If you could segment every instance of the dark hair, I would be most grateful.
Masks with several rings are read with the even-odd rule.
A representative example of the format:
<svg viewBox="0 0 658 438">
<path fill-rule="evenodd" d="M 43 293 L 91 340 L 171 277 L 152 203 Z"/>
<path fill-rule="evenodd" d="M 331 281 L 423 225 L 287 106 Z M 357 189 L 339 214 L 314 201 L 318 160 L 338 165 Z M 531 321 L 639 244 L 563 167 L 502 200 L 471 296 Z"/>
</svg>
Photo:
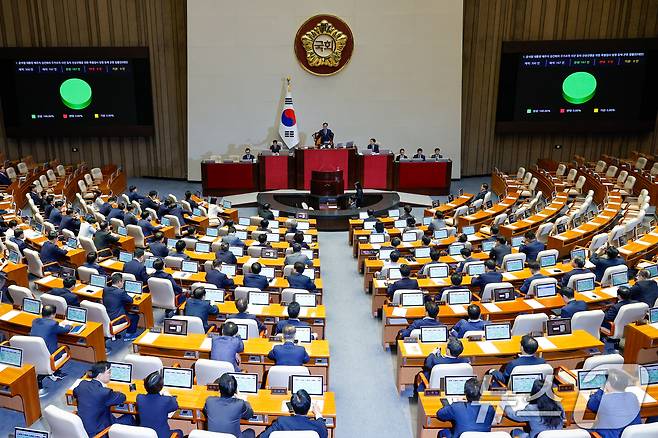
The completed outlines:
<svg viewBox="0 0 658 438">
<path fill-rule="evenodd" d="M 295 242 L 291 245 L 291 247 L 293 252 L 301 252 L 302 247 L 301 246 L 299 243 Z"/>
<path fill-rule="evenodd" d="M 56 231 L 50 231 L 48 234 L 48 239 L 51 240 L 56 239 L 58 235 Z"/>
<path fill-rule="evenodd" d="M 56 314 L 56 310 L 55 306 L 51 305 L 44 305 L 42 308 L 42 310 L 41 315 L 44 317 L 49 317 Z"/>
<path fill-rule="evenodd" d="M 461 243 L 464 243 L 468 241 L 468 236 L 465 234 L 461 233 L 458 237 L 457 241 Z"/>
<path fill-rule="evenodd" d="M 96 378 L 98 375 L 103 373 L 107 371 L 110 367 L 110 366 L 109 362 L 105 361 L 99 361 L 92 365 L 88 373 L 88 375 L 92 378 Z"/>
<path fill-rule="evenodd" d="M 154 234 L 154 239 L 157 241 L 163 240 L 164 238 L 164 234 L 161 232 L 159 231 Z"/>
<path fill-rule="evenodd" d="M 651 275 L 649 271 L 645 269 L 641 269 L 638 274 L 638 275 L 644 279 L 648 279 L 651 278 Z"/>
<path fill-rule="evenodd" d="M 478 401 L 481 396 L 481 391 L 480 384 L 477 378 L 473 377 L 465 382 L 464 389 L 465 396 L 468 402 Z"/>
<path fill-rule="evenodd" d="M 262 233 L 258 235 L 258 240 L 259 244 L 263 244 L 267 242 L 267 234 L 263 233 Z"/>
<path fill-rule="evenodd" d="M 140 248 L 136 248 L 134 252 L 134 258 L 138 258 L 142 257 L 145 253 L 144 249 Z"/>
<path fill-rule="evenodd" d="M 383 233 L 384 231 L 384 225 L 381 221 L 378 220 L 375 222 L 374 229 L 377 233 Z"/>
<path fill-rule="evenodd" d="M 427 235 L 424 234 L 421 238 L 421 243 L 426 246 L 430 244 L 431 242 L 431 237 Z"/>
<path fill-rule="evenodd" d="M 400 253 L 396 250 L 395 250 L 390 253 L 389 257 L 392 262 L 396 262 L 398 261 L 400 257 Z"/>
<path fill-rule="evenodd" d="M 294 237 L 293 236 L 293 241 L 301 244 L 302 243 L 304 242 L 304 233 L 301 231 L 296 231 Z"/>
<path fill-rule="evenodd" d="M 130 185 L 128 189 L 129 191 L 130 192 L 134 191 L 138 188 L 134 185 L 131 185 L 131 187 Z"/>
<path fill-rule="evenodd" d="M 464 257 L 470 257 L 472 253 L 471 249 L 465 247 L 460 250 L 460 254 Z"/>
<path fill-rule="evenodd" d="M 467 309 L 468 318 L 472 320 L 480 319 L 481 311 L 480 307 L 475 304 L 470 304 Z"/>
<path fill-rule="evenodd" d="M 403 209 L 406 213 L 411 213 L 412 209 L 412 206 L 407 204 L 407 205 L 404 206 Z"/>
<path fill-rule="evenodd" d="M 430 251 L 430 259 L 435 262 L 439 260 L 440 258 L 440 251 L 434 247 Z"/>
<path fill-rule="evenodd" d="M 617 391 L 624 391 L 627 387 L 629 383 L 629 377 L 627 373 L 620 369 L 612 368 L 608 370 L 608 378 L 607 382 L 609 383 L 611 387 Z"/>
<path fill-rule="evenodd" d="M 65 276 L 63 280 L 63 286 L 66 288 L 70 288 L 76 285 L 76 280 L 74 277 L 70 276 Z"/>
<path fill-rule="evenodd" d="M 629 287 L 625 286 L 619 286 L 617 292 L 618 297 L 622 299 L 623 300 L 627 300 L 631 298 L 631 291 Z"/>
<path fill-rule="evenodd" d="M 447 348 L 453 357 L 457 357 L 463 352 L 464 348 L 462 342 L 458 339 L 454 337 L 450 337 L 447 344 Z"/>
<path fill-rule="evenodd" d="M 617 248 L 613 246 L 611 246 L 606 249 L 606 254 L 609 259 L 615 258 L 618 257 L 619 253 L 619 252 Z"/>
<path fill-rule="evenodd" d="M 194 289 L 192 293 L 194 298 L 199 299 L 203 299 L 206 293 L 205 288 L 201 287 L 198 287 Z"/>
<path fill-rule="evenodd" d="M 266 219 L 262 219 L 260 222 L 260 228 L 263 229 L 267 229 L 269 225 L 269 221 Z"/>
<path fill-rule="evenodd" d="M 444 217 L 444 212 L 440 210 L 437 210 L 435 213 L 435 217 L 438 219 L 443 219 Z"/>
<path fill-rule="evenodd" d="M 148 196 L 150 197 L 157 196 L 157 191 L 153 190 L 151 190 L 150 192 L 149 190 Z"/>
<path fill-rule="evenodd" d="M 24 234 L 22 229 L 16 229 L 14 232 L 14 236 L 16 239 L 20 239 L 23 235 Z"/>
<path fill-rule="evenodd" d="M 229 336 L 231 337 L 238 333 L 238 328 L 236 324 L 234 322 L 228 321 L 223 325 L 222 330 L 222 334 L 225 336 Z"/>
<path fill-rule="evenodd" d="M 164 380 L 162 375 L 159 371 L 155 371 L 148 375 L 144 379 L 144 387 L 148 394 L 159 394 L 162 389 L 164 385 Z"/>
<path fill-rule="evenodd" d="M 107 229 L 109 225 L 107 221 L 101 221 L 99 224 L 99 229 L 101 230 L 105 230 Z"/>
<path fill-rule="evenodd" d="M 439 307 L 436 302 L 432 301 L 429 301 L 425 303 L 425 309 L 429 317 L 434 318 L 434 320 L 437 316 L 439 312 Z"/>
<path fill-rule="evenodd" d="M 400 267 L 400 272 L 403 278 L 404 277 L 409 277 L 411 273 L 411 268 L 410 266 L 406 264 L 402 264 Z"/>
<path fill-rule="evenodd" d="M 228 373 L 225 373 L 214 381 L 218 385 L 221 396 L 226 397 L 232 397 L 236 393 L 237 387 L 237 382 L 234 376 Z"/>
<path fill-rule="evenodd" d="M 247 299 L 244 297 L 242 297 L 235 301 L 236 308 L 240 313 L 244 313 L 247 309 L 249 304 Z"/>
<path fill-rule="evenodd" d="M 146 219 L 148 218 L 150 214 L 149 212 L 145 210 L 146 211 L 142 211 L 140 217 L 141 215 L 141 218 L 145 220 Z"/>
<path fill-rule="evenodd" d="M 529 263 L 528 261 L 528 266 L 531 271 L 536 271 L 540 270 L 540 264 L 536 261 L 530 261 Z"/>
<path fill-rule="evenodd" d="M 162 259 L 161 258 L 157 258 L 153 263 L 153 268 L 157 271 L 162 270 L 164 267 L 164 263 Z"/>
<path fill-rule="evenodd" d="M 192 197 L 192 192 L 188 190 L 185 193 L 185 198 L 188 199 Z"/>
<path fill-rule="evenodd" d="M 494 260 L 489 259 L 485 261 L 485 268 L 486 268 L 490 270 L 494 270 L 496 269 L 496 265 Z"/>
<path fill-rule="evenodd" d="M 538 343 L 536 339 L 532 336 L 527 334 L 522 337 L 521 342 L 521 346 L 524 353 L 527 354 L 533 355 L 537 352 L 538 348 Z"/>
<path fill-rule="evenodd" d="M 305 267 L 304 263 L 300 262 L 295 262 L 293 266 L 294 270 L 298 273 L 301 274 L 304 272 L 305 268 Z"/>
<path fill-rule="evenodd" d="M 306 390 L 301 389 L 291 396 L 291 404 L 296 415 L 306 415 L 310 409 L 311 405 L 311 399 L 309 395 Z"/>
<path fill-rule="evenodd" d="M 527 231 L 524 236 L 525 236 L 526 239 L 530 240 L 534 240 L 536 237 L 535 233 L 532 231 Z"/>
<path fill-rule="evenodd" d="M 571 261 L 579 268 L 583 268 L 585 265 L 585 260 L 581 257 L 576 257 Z"/>
<path fill-rule="evenodd" d="M 181 252 L 185 250 L 186 246 L 186 242 L 182 240 L 178 240 L 175 245 L 175 248 L 177 252 Z"/>
<path fill-rule="evenodd" d="M 114 285 L 119 284 L 122 280 L 123 282 L 123 276 L 121 272 L 115 272 L 111 274 L 111 284 Z"/>
<path fill-rule="evenodd" d="M 491 234 L 492 236 L 496 236 L 499 232 L 499 227 L 497 225 L 490 227 Z"/>
<path fill-rule="evenodd" d="M 86 257 L 86 262 L 90 264 L 93 264 L 97 259 L 97 253 L 93 251 L 92 251 L 88 253 Z"/>
<path fill-rule="evenodd" d="M 289 318 L 296 318 L 298 317 L 300 313 L 301 307 L 299 303 L 292 301 L 288 306 L 288 314 Z"/>
<path fill-rule="evenodd" d="M 416 221 L 414 217 L 408 217 L 406 220 L 407 226 L 410 227 L 414 227 L 416 225 Z"/>
<path fill-rule="evenodd" d="M 402 243 L 400 238 L 399 237 L 395 237 L 391 239 L 391 246 L 396 247 L 400 245 Z"/>
<path fill-rule="evenodd" d="M 376 142 L 376 139 L 374 138 L 370 138 L 371 141 Z"/>
<path fill-rule="evenodd" d="M 564 297 L 571 299 L 573 299 L 575 295 L 573 289 L 565 286 L 560 289 L 560 294 Z"/>
<path fill-rule="evenodd" d="M 501 244 L 506 244 L 507 242 L 506 238 L 504 236 L 498 235 L 496 238 L 497 242 Z"/>
<path fill-rule="evenodd" d="M 14 219 L 13 219 L 8 222 L 8 226 L 12 228 L 17 226 L 18 224 L 18 222 Z"/>
<path fill-rule="evenodd" d="M 546 392 L 542 390 L 544 386 L 544 380 L 538 378 L 533 384 L 529 399 L 529 403 L 537 405 L 537 410 L 540 414 L 542 424 L 548 426 L 552 429 L 556 429 L 562 425 L 564 413 L 561 404 L 551 398 Z M 560 415 L 555 414 L 560 411 Z M 542 413 L 547 413 L 546 415 L 542 415 Z"/>
<path fill-rule="evenodd" d="M 371 217 L 369 216 L 374 216 L 375 213 L 373 209 L 368 209 L 367 212 L 368 216 Z"/>
<path fill-rule="evenodd" d="M 259 274 L 261 271 L 262 267 L 260 263 L 258 262 L 256 262 L 251 265 L 251 272 L 255 274 Z"/>
<path fill-rule="evenodd" d="M 451 280 L 451 284 L 455 286 L 460 285 L 461 285 L 463 278 L 461 274 L 454 272 L 456 273 L 451 274 L 450 278 Z"/>
</svg>

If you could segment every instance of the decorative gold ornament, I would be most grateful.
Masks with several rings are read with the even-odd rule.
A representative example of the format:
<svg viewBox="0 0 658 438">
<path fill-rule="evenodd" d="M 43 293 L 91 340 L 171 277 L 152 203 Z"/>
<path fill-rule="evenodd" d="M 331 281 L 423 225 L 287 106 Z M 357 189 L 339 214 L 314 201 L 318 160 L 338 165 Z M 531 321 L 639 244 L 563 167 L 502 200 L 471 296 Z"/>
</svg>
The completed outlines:
<svg viewBox="0 0 658 438">
<path fill-rule="evenodd" d="M 334 27 L 331 23 L 326 20 L 322 20 L 312 29 L 304 34 L 301 38 L 302 43 L 306 52 L 307 59 L 310 66 L 315 67 L 323 66 L 336 67 L 340 64 L 341 56 L 342 52 L 346 45 L 348 40 L 348 36 Z"/>
</svg>

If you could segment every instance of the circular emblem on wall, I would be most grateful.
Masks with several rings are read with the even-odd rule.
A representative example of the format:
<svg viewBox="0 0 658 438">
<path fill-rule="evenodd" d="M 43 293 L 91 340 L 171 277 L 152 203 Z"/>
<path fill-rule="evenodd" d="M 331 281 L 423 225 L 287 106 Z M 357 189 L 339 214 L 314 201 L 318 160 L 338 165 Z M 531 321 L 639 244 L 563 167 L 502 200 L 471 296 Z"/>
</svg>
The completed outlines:
<svg viewBox="0 0 658 438">
<path fill-rule="evenodd" d="M 337 73 L 348 63 L 351 58 L 354 46 L 354 39 L 350 28 L 344 21 L 337 17 L 330 15 L 323 14 L 311 17 L 301 25 L 295 37 L 294 46 L 296 57 L 303 68 L 313 74 L 325 76 Z"/>
</svg>

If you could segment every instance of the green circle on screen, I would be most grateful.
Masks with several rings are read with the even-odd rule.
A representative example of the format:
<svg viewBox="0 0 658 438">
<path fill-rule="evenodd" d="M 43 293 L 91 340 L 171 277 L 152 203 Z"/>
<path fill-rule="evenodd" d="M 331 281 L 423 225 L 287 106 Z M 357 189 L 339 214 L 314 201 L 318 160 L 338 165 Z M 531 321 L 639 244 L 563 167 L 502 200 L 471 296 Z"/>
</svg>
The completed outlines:
<svg viewBox="0 0 658 438">
<path fill-rule="evenodd" d="M 63 104 L 69 108 L 76 110 L 80 110 L 85 108 L 91 104 L 92 92 L 90 85 L 84 80 L 76 78 L 72 78 L 61 83 L 59 91 Z"/>
<path fill-rule="evenodd" d="M 571 104 L 582 104 L 590 100 L 594 95 L 596 90 L 597 84 L 596 78 L 591 74 L 587 72 L 575 72 L 565 78 L 562 85 L 562 94 L 564 99 Z"/>
</svg>

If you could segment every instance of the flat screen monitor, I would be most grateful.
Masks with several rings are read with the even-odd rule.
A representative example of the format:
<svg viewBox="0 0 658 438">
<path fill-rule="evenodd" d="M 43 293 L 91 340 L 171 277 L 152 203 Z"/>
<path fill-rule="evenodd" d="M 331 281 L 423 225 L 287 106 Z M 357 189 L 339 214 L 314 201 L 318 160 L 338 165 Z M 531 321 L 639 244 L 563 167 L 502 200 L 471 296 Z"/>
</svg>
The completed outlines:
<svg viewBox="0 0 658 438">
<path fill-rule="evenodd" d="M 248 339 L 248 326 L 247 324 L 243 324 L 237 323 L 236 325 L 238 329 L 238 331 L 237 335 L 244 341 Z"/>
<path fill-rule="evenodd" d="M 237 388 L 240 393 L 254 394 L 258 394 L 258 375 L 249 373 L 228 373 L 236 379 Z"/>
<path fill-rule="evenodd" d="M 290 388 L 292 393 L 295 393 L 303 388 L 307 393 L 312 396 L 322 396 L 324 392 L 324 380 L 323 376 L 319 375 L 292 375 L 290 378 Z"/>
<path fill-rule="evenodd" d="M 210 244 L 209 243 L 201 242 L 197 242 L 195 245 L 195 252 L 204 253 L 209 253 L 211 248 Z"/>
<path fill-rule="evenodd" d="M 595 286 L 594 277 L 587 277 L 589 278 L 585 278 L 576 280 L 576 291 L 579 292 L 588 292 L 594 290 Z"/>
<path fill-rule="evenodd" d="M 224 301 L 224 296 L 225 292 L 223 290 L 212 288 L 205 288 L 205 300 L 208 301 L 212 304 L 223 303 Z"/>
<path fill-rule="evenodd" d="M 444 384 L 444 388 L 443 389 L 446 396 L 463 396 L 465 393 L 464 387 L 466 382 L 476 376 L 445 376 L 443 380 Z"/>
<path fill-rule="evenodd" d="M 222 264 L 220 267 L 220 271 L 229 277 L 233 277 L 235 276 L 237 271 L 237 267 L 236 265 L 228 264 Z"/>
<path fill-rule="evenodd" d="M 301 343 L 310 343 L 312 339 L 312 335 L 311 328 L 310 326 L 297 326 L 295 332 L 295 340 L 296 340 Z"/>
<path fill-rule="evenodd" d="M 237 230 L 235 234 L 238 239 L 242 241 L 246 240 L 248 236 L 247 231 L 241 230 Z"/>
<path fill-rule="evenodd" d="M 656 324 L 654 323 L 658 323 L 658 307 L 654 307 L 649 310 L 649 323 Z"/>
<path fill-rule="evenodd" d="M 369 216 L 367 211 L 365 212 L 359 212 L 359 219 L 362 220 L 367 219 Z"/>
<path fill-rule="evenodd" d="M 309 249 L 301 249 L 300 253 L 301 252 L 304 255 L 310 260 L 312 260 L 314 256 L 313 254 L 313 250 Z"/>
<path fill-rule="evenodd" d="M 122 263 L 127 263 L 133 260 L 133 256 L 131 253 L 122 251 L 119 254 L 119 261 L 124 262 Z"/>
<path fill-rule="evenodd" d="M 394 221 L 394 227 L 399 229 L 404 228 L 406 227 L 407 223 L 408 222 L 404 219 L 399 219 Z"/>
<path fill-rule="evenodd" d="M 555 254 L 551 254 L 547 255 L 541 256 L 539 261 L 540 263 L 540 267 L 544 268 L 548 267 L 555 266 L 557 262 L 557 258 Z"/>
<path fill-rule="evenodd" d="M 511 245 L 513 248 L 517 248 L 521 246 L 523 243 L 524 237 L 522 236 L 516 236 L 511 238 Z"/>
<path fill-rule="evenodd" d="M 248 303 L 251 305 L 269 305 L 270 300 L 270 296 L 269 292 L 265 292 L 249 291 L 248 296 Z"/>
<path fill-rule="evenodd" d="M 402 234 L 402 241 L 405 242 L 413 242 L 417 240 L 417 236 L 415 232 L 406 232 Z"/>
<path fill-rule="evenodd" d="M 571 326 L 571 318 L 557 318 L 555 319 L 550 319 L 546 321 L 546 332 L 548 336 L 561 335 L 571 334 L 572 331 Z"/>
<path fill-rule="evenodd" d="M 87 309 L 79 307 L 73 306 L 68 306 L 66 313 L 66 320 L 77 323 L 84 324 L 87 322 Z"/>
<path fill-rule="evenodd" d="M 447 278 L 449 273 L 448 266 L 446 265 L 438 265 L 436 266 L 430 266 L 428 270 L 428 274 L 430 278 Z"/>
<path fill-rule="evenodd" d="M 555 296 L 557 293 L 556 283 L 550 283 L 546 284 L 540 284 L 536 286 L 535 290 L 535 294 L 537 298 L 545 298 Z"/>
<path fill-rule="evenodd" d="M 244 253 L 244 248 L 240 246 L 231 246 L 230 245 L 229 250 L 235 257 L 242 257 Z"/>
<path fill-rule="evenodd" d="M 271 230 L 280 228 L 279 227 L 279 222 L 275 220 L 272 220 L 268 221 L 268 228 Z"/>
<path fill-rule="evenodd" d="M 119 226 L 117 230 L 117 233 L 122 236 L 126 236 L 128 235 L 127 228 L 125 227 Z M 76 246 L 71 246 L 70 242 L 69 244 L 66 245 L 70 247 L 74 247 Z"/>
<path fill-rule="evenodd" d="M 193 383 L 193 370 L 186 368 L 173 368 L 165 367 L 162 369 L 163 375 L 164 386 L 168 387 L 186 389 L 192 389 Z"/>
<path fill-rule="evenodd" d="M 303 242 L 310 245 L 312 242 L 312 236 L 309 234 L 304 234 L 303 237 Z"/>
<path fill-rule="evenodd" d="M 372 244 L 381 244 L 385 242 L 385 235 L 382 233 L 374 233 L 369 236 L 369 242 Z"/>
<path fill-rule="evenodd" d="M 515 272 L 523 270 L 523 260 L 519 259 L 511 259 L 513 260 L 508 260 L 505 265 L 506 271 L 509 272 Z"/>
<path fill-rule="evenodd" d="M 14 438 L 49 438 L 51 433 L 44 431 L 19 427 L 14 427 Z"/>
<path fill-rule="evenodd" d="M 230 209 L 232 206 L 232 202 L 229 200 L 222 200 L 222 207 L 225 209 Z"/>
<path fill-rule="evenodd" d="M 18 264 L 21 262 L 21 256 L 18 252 L 11 250 L 9 252 L 8 258 L 11 263 Z"/>
<path fill-rule="evenodd" d="M 461 243 L 454 243 L 450 245 L 449 245 L 448 249 L 450 257 L 451 256 L 458 256 L 461 254 L 461 250 L 465 247 L 465 245 Z"/>
<path fill-rule="evenodd" d="M 198 266 L 197 262 L 193 261 L 184 261 L 183 260 L 181 269 L 183 272 L 190 273 L 197 273 L 198 271 Z"/>
<path fill-rule="evenodd" d="M 431 223 L 433 219 L 431 216 L 427 216 L 429 217 L 423 217 L 422 222 L 422 224 L 426 226 L 431 224 Z"/>
<path fill-rule="evenodd" d="M 145 259 L 145 267 L 148 269 L 153 269 L 153 266 L 154 262 L 157 258 L 152 257 Z"/>
<path fill-rule="evenodd" d="M 218 228 L 207 228 L 206 231 L 206 236 L 211 237 L 218 237 L 219 233 L 219 232 Z"/>
<path fill-rule="evenodd" d="M 305 231 L 310 229 L 310 224 L 309 222 L 301 221 L 299 223 L 298 221 L 297 228 L 298 230 Z"/>
<path fill-rule="evenodd" d="M 447 297 L 447 301 L 449 305 L 463 305 L 470 304 L 471 300 L 471 292 L 467 290 L 462 291 L 460 290 L 452 290 L 454 291 L 449 291 Z"/>
<path fill-rule="evenodd" d="M 608 371 L 604 369 L 600 370 L 578 370 L 578 388 L 581 390 L 597 390 L 603 388 L 606 383 L 608 375 Z"/>
<path fill-rule="evenodd" d="M 134 294 L 141 294 L 143 290 L 143 284 L 141 281 L 125 280 L 124 283 L 124 290 L 129 293 Z"/>
<path fill-rule="evenodd" d="M 485 271 L 485 266 L 484 262 L 480 262 L 476 263 L 470 263 L 467 268 L 467 274 L 470 276 L 475 276 L 483 274 Z"/>
<path fill-rule="evenodd" d="M 387 276 L 389 280 L 397 280 L 402 278 L 402 276 L 399 268 L 398 268 L 393 267 L 388 269 L 388 271 Z"/>
<path fill-rule="evenodd" d="M 539 373 L 531 373 L 529 374 L 512 374 L 510 377 L 510 388 L 512 392 L 519 394 L 529 394 L 532 392 L 532 388 L 536 380 L 543 380 L 543 374 Z"/>
<path fill-rule="evenodd" d="M 175 246 L 179 239 L 171 238 L 167 238 L 166 245 L 167 247 L 171 249 L 175 248 Z M 165 219 L 167 218 L 163 218 L 163 222 Z"/>
<path fill-rule="evenodd" d="M 444 228 L 442 228 L 434 231 L 434 238 L 437 239 L 446 239 L 448 236 L 448 230 Z"/>
<path fill-rule="evenodd" d="M 376 222 L 374 221 L 365 221 L 363 224 L 363 229 L 366 230 L 373 230 L 375 226 Z"/>
<path fill-rule="evenodd" d="M 399 217 L 400 215 L 400 213 L 398 209 L 390 209 L 392 210 L 388 210 L 388 217 L 395 218 Z"/>
<path fill-rule="evenodd" d="M 16 367 L 22 367 L 22 349 L 13 347 L 5 346 L 0 346 L 0 363 L 11 366 Z"/>
<path fill-rule="evenodd" d="M 260 275 L 264 276 L 270 281 L 275 278 L 275 268 L 273 267 L 268 266 L 266 267 L 262 267 L 261 270 Z"/>
<path fill-rule="evenodd" d="M 78 243 L 76 238 L 68 238 L 67 241 L 66 246 L 68 246 L 70 248 L 77 248 Z M 127 235 L 127 233 L 123 235 Z"/>
<path fill-rule="evenodd" d="M 473 226 L 466 226 L 462 227 L 462 233 L 468 236 L 474 234 L 475 232 L 475 227 Z"/>
<path fill-rule="evenodd" d="M 384 248 L 379 250 L 378 257 L 381 260 L 389 260 L 390 258 L 391 253 L 395 251 L 395 249 L 389 248 Z"/>
<path fill-rule="evenodd" d="M 400 298 L 400 302 L 403 307 L 420 306 L 424 306 L 424 297 L 423 293 L 415 293 L 409 292 L 411 293 L 402 293 Z"/>
<path fill-rule="evenodd" d="M 192 211 L 192 215 L 197 217 L 202 216 L 202 213 L 200 209 L 198 208 L 194 208 Z"/>
<path fill-rule="evenodd" d="M 511 338 L 510 325 L 507 323 L 496 323 L 494 324 L 489 324 L 485 326 L 485 336 L 486 340 L 490 341 L 495 340 L 503 340 Z"/>
<path fill-rule="evenodd" d="M 649 272 L 650 276 L 650 278 L 656 278 L 654 277 L 658 276 L 658 264 L 651 264 L 653 265 L 645 266 L 643 269 L 647 270 Z"/>
<path fill-rule="evenodd" d="M 295 293 L 293 296 L 293 301 L 298 303 L 302 307 L 317 307 L 317 295 L 312 293 Z"/>
<path fill-rule="evenodd" d="M 489 241 L 483 241 L 481 245 L 482 251 L 485 252 L 490 252 L 494 247 L 496 243 L 495 241 L 491 241 L 487 240 Z"/>
<path fill-rule="evenodd" d="M 91 274 L 90 279 L 90 285 L 103 288 L 107 285 L 107 278 L 105 275 Z"/>
<path fill-rule="evenodd" d="M 110 380 L 115 382 L 130 383 L 132 379 L 132 364 L 114 362 L 110 362 Z"/>
<path fill-rule="evenodd" d="M 627 285 L 628 283 L 628 279 L 627 272 L 616 272 L 618 273 L 613 273 L 611 276 L 611 280 L 612 286 L 618 286 Z"/>
<path fill-rule="evenodd" d="M 416 249 L 413 255 L 417 258 L 429 258 L 431 249 L 430 247 L 421 247 Z"/>
<path fill-rule="evenodd" d="M 24 298 L 23 299 L 22 306 L 22 310 L 28 313 L 39 315 L 41 314 L 41 303 L 39 300 L 35 299 L 27 298 L 28 297 Z"/>
<path fill-rule="evenodd" d="M 658 384 L 658 363 L 653 365 L 642 365 L 639 367 L 640 383 L 642 385 L 654 385 Z"/>
<path fill-rule="evenodd" d="M 515 296 L 514 287 L 504 287 L 502 288 L 497 288 L 493 290 L 493 298 L 495 302 L 513 301 L 516 297 Z"/>
<path fill-rule="evenodd" d="M 276 242 L 277 242 L 281 239 L 280 238 L 279 234 L 272 233 L 268 233 L 267 235 L 266 233 L 266 241 L 271 243 Z"/>
<path fill-rule="evenodd" d="M 250 219 L 245 217 L 239 217 L 238 222 L 239 225 L 244 226 L 249 226 L 250 224 Z"/>
<path fill-rule="evenodd" d="M 443 325 L 437 326 L 426 326 L 420 328 L 420 338 L 421 342 L 447 342 L 447 338 L 448 334 L 447 326 Z"/>
<path fill-rule="evenodd" d="M 187 321 L 178 319 L 170 319 L 166 318 L 168 319 L 164 319 L 164 328 L 163 332 L 166 334 L 176 335 L 180 335 L 184 336 L 187 335 Z"/>
<path fill-rule="evenodd" d="M 315 270 L 312 268 L 305 268 L 307 269 L 304 269 L 302 276 L 303 275 L 312 280 L 316 279 L 315 278 Z"/>
<path fill-rule="evenodd" d="M 583 248 L 578 248 L 580 249 L 575 249 L 570 252 L 570 256 L 571 260 L 572 260 L 577 257 L 582 258 L 580 259 L 586 260 L 587 256 L 587 250 Z"/>
</svg>

